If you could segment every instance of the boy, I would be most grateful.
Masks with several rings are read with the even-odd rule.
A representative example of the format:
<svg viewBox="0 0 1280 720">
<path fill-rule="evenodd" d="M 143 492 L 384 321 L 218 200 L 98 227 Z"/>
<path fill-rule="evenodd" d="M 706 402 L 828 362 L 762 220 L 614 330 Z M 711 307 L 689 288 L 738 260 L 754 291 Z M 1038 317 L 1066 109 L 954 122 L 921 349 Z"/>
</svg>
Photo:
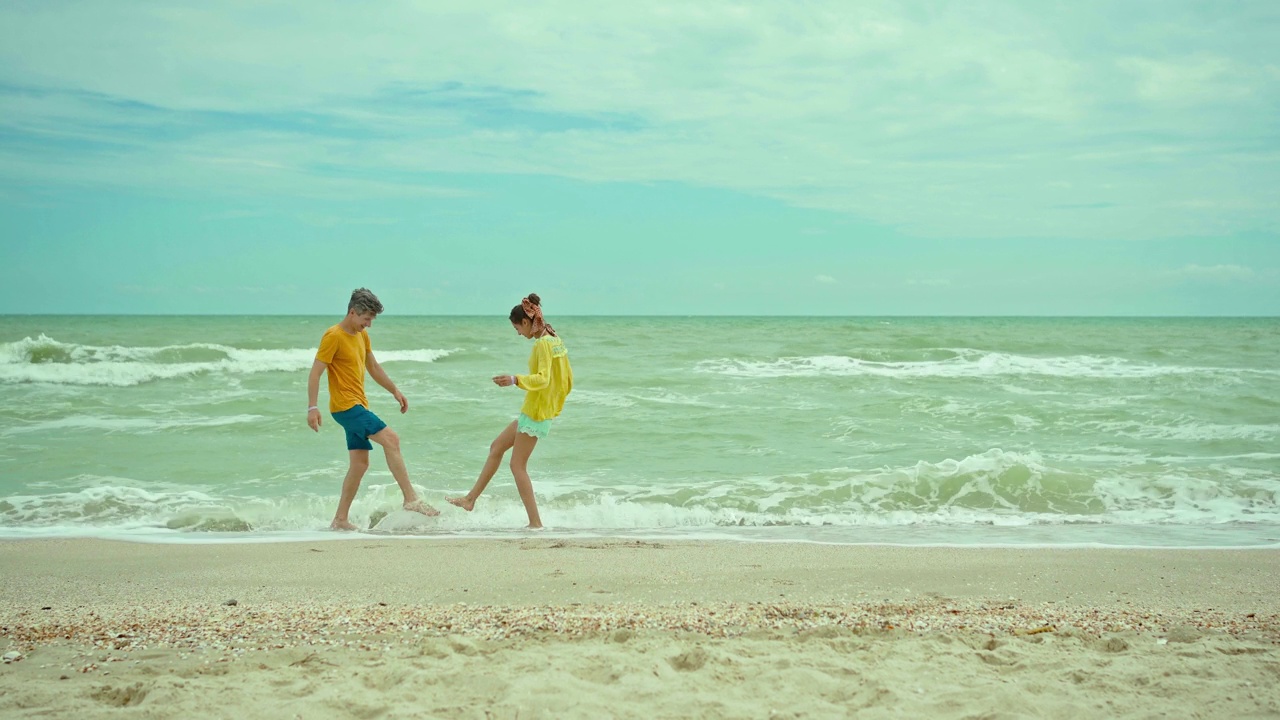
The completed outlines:
<svg viewBox="0 0 1280 720">
<path fill-rule="evenodd" d="M 333 418 L 345 429 L 350 463 L 343 485 L 337 511 L 331 525 L 334 530 L 358 530 L 348 519 L 349 509 L 369 464 L 370 440 L 383 446 L 388 466 L 403 494 L 405 510 L 418 512 L 429 517 L 439 515 L 438 511 L 419 500 L 410 482 L 400 448 L 398 435 L 370 410 L 364 391 L 365 369 L 377 383 L 390 392 L 399 404 L 402 415 L 407 411 L 408 402 L 373 356 L 367 330 L 384 307 L 369 289 L 359 288 L 352 293 L 346 315 L 341 322 L 327 330 L 323 336 L 309 376 L 307 424 L 318 433 L 322 420 L 317 404 L 320 376 L 328 369 L 329 409 Z"/>
</svg>

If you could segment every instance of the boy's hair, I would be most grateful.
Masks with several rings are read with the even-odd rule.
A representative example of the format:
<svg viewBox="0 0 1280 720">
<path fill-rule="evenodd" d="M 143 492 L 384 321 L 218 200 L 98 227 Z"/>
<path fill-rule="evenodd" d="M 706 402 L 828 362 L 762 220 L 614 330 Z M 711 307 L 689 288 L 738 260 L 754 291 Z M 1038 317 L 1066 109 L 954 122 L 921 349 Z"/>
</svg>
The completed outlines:
<svg viewBox="0 0 1280 720">
<path fill-rule="evenodd" d="M 348 307 L 349 312 L 353 310 L 362 315 L 370 312 L 377 316 L 383 312 L 383 306 L 376 296 L 369 290 L 365 288 L 359 288 L 354 290 L 351 296 Z"/>
</svg>

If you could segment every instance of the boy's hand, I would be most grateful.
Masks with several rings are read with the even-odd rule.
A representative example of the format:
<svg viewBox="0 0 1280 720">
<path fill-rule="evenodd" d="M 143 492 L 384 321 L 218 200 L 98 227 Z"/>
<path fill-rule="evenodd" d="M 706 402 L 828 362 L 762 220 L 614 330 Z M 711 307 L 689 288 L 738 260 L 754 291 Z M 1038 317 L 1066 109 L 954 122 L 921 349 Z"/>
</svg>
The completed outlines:
<svg viewBox="0 0 1280 720">
<path fill-rule="evenodd" d="M 308 410 L 307 417 L 308 426 L 314 431 L 318 432 L 322 422 L 322 418 L 318 408 L 312 408 Z"/>
<path fill-rule="evenodd" d="M 403 414 L 407 412 L 408 406 L 407 399 L 398 389 L 392 393 L 394 398 L 396 399 L 400 406 L 400 412 Z"/>
</svg>

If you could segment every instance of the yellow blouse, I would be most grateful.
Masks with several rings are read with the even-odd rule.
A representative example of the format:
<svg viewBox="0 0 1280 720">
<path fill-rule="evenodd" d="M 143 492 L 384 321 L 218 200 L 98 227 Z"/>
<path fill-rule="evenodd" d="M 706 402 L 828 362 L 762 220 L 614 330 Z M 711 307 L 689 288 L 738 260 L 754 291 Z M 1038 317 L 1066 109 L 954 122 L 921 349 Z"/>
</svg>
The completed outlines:
<svg viewBox="0 0 1280 720">
<path fill-rule="evenodd" d="M 547 335 L 535 340 L 529 363 L 530 374 L 516 376 L 518 386 L 528 392 L 521 411 L 534 421 L 542 421 L 557 417 L 562 411 L 565 399 L 572 390 L 573 376 L 566 347 L 559 338 Z"/>
</svg>

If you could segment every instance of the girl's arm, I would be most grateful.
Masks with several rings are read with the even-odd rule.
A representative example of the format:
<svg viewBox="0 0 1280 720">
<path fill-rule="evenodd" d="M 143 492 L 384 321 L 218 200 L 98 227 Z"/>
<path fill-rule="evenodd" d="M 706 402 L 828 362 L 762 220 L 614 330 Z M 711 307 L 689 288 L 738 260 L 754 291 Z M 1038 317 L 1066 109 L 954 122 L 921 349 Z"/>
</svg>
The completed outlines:
<svg viewBox="0 0 1280 720">
<path fill-rule="evenodd" d="M 522 389 L 529 391 L 540 390 L 550 385 L 552 357 L 550 349 L 550 342 L 535 342 L 533 353 L 536 371 L 531 374 L 516 376 L 516 385 Z"/>
</svg>

